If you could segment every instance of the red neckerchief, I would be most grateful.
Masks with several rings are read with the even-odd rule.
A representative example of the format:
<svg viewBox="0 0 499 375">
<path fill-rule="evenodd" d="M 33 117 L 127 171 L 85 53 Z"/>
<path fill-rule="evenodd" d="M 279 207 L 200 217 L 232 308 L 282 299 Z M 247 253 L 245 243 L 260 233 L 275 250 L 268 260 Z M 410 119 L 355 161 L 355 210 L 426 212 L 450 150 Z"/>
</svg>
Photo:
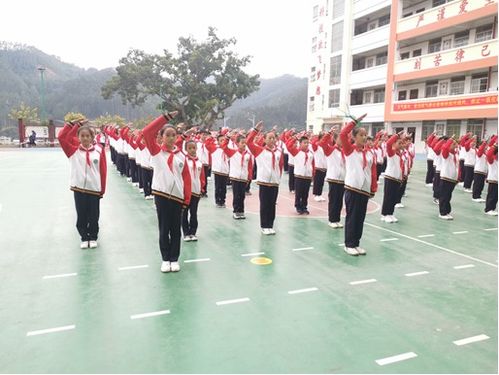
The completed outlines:
<svg viewBox="0 0 499 375">
<path fill-rule="evenodd" d="M 94 151 L 95 149 L 93 145 L 91 146 L 87 149 L 83 147 L 84 146 L 80 144 L 79 149 L 85 152 L 86 154 L 86 164 L 87 162 L 88 166 L 91 166 L 90 156 L 90 152 Z"/>
<path fill-rule="evenodd" d="M 266 146 L 265 149 L 270 152 L 272 153 L 272 168 L 275 169 L 275 153 L 276 149 L 274 148 L 275 149 L 270 149 L 270 148 Z"/>
<path fill-rule="evenodd" d="M 357 151 L 362 152 L 363 156 L 363 168 L 364 170 L 367 166 L 367 160 L 366 153 L 367 151 L 365 147 L 361 147 L 356 145 L 355 146 L 357 150 Z"/>
<path fill-rule="evenodd" d="M 173 173 L 173 159 L 175 155 L 176 154 L 180 152 L 181 151 L 177 149 L 175 145 L 173 149 L 174 150 L 168 150 L 165 145 L 162 145 L 161 148 L 162 151 L 170 153 L 167 160 L 167 164 L 171 172 L 172 171 Z"/>
<path fill-rule="evenodd" d="M 404 161 L 402 157 L 402 153 L 400 150 L 399 152 L 397 152 L 398 157 L 399 155 L 399 162 L 401 170 L 402 176 L 402 178 L 405 174 L 405 165 Z"/>
<path fill-rule="evenodd" d="M 343 150 L 336 144 L 334 144 L 333 147 L 333 152 L 335 148 L 337 150 L 340 152 L 342 159 L 343 162 L 345 162 L 345 156 Z"/>
<path fill-rule="evenodd" d="M 306 151 L 304 151 L 300 149 L 300 151 L 304 152 L 305 153 L 305 157 L 304 164 L 306 166 L 309 156 L 308 154 L 309 154 L 308 150 Z"/>
<path fill-rule="evenodd" d="M 192 162 L 192 168 L 193 174 L 195 178 L 197 177 L 196 174 L 196 161 L 199 159 L 196 157 L 194 158 L 187 154 L 186 157 L 187 155 L 188 160 L 191 160 Z"/>
<path fill-rule="evenodd" d="M 245 156 L 247 153 L 247 151 L 245 150 L 242 152 L 238 150 L 238 151 L 241 155 L 241 169 L 244 165 L 244 160 Z"/>
</svg>

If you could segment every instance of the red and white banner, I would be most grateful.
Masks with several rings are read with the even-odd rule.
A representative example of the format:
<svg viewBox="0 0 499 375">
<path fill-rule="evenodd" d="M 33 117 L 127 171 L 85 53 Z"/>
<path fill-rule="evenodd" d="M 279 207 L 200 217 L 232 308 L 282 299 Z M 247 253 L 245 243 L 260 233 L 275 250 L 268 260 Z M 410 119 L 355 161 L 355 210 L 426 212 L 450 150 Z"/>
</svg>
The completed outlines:
<svg viewBox="0 0 499 375">
<path fill-rule="evenodd" d="M 408 111 L 447 108 L 463 107 L 485 105 L 498 105 L 498 95 L 487 95 L 487 96 L 453 99 L 433 101 L 417 102 L 413 102 L 395 103 L 393 109 L 395 111 Z"/>
</svg>

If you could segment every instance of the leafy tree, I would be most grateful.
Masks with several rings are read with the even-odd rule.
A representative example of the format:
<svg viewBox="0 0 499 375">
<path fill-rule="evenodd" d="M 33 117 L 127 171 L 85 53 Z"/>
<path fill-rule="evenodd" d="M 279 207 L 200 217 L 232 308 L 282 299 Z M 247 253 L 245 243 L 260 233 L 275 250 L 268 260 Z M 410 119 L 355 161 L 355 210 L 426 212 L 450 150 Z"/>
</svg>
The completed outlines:
<svg viewBox="0 0 499 375">
<path fill-rule="evenodd" d="M 38 114 L 38 108 L 34 107 L 30 107 L 22 102 L 18 107 L 12 108 L 8 116 L 11 120 L 17 120 L 22 118 L 26 123 L 39 123 L 40 121 Z"/>
<path fill-rule="evenodd" d="M 91 122 L 97 126 L 100 126 L 110 124 L 115 124 L 120 126 L 125 125 L 126 122 L 124 118 L 118 115 L 109 115 L 107 112 L 105 115 L 101 115 Z"/>
<path fill-rule="evenodd" d="M 209 28 L 206 41 L 198 41 L 192 37 L 180 37 L 177 47 L 177 57 L 165 50 L 162 55 L 148 54 L 140 50 L 130 50 L 126 57 L 122 58 L 119 65 L 116 69 L 117 75 L 111 78 L 102 88 L 102 96 L 107 99 L 117 94 L 121 97 L 123 104 L 130 103 L 135 106 L 144 104 L 149 97 L 158 97 L 161 101 L 159 110 L 178 110 L 179 114 L 176 119 L 189 125 L 199 124 L 210 128 L 237 99 L 245 98 L 259 87 L 258 75 L 250 76 L 242 70 L 252 59 L 248 56 L 240 57 L 229 48 L 236 44 L 236 39 L 219 39 L 214 28 Z"/>
</svg>

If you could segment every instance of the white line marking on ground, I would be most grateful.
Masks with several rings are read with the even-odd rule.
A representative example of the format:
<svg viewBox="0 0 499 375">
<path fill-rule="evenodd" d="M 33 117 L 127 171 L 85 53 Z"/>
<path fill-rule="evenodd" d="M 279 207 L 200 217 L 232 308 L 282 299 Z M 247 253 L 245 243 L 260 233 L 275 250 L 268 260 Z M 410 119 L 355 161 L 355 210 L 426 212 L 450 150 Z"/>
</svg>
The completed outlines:
<svg viewBox="0 0 499 375">
<path fill-rule="evenodd" d="M 483 230 L 487 231 L 491 231 L 498 230 L 498 228 L 488 228 Z"/>
<path fill-rule="evenodd" d="M 316 287 L 313 287 L 309 288 L 295 290 L 289 291 L 288 290 L 288 294 L 292 295 L 295 294 L 305 293 L 307 292 L 318 291 L 318 288 Z"/>
<path fill-rule="evenodd" d="M 467 231 L 458 231 L 454 232 L 451 233 L 455 234 L 464 234 L 469 232 Z"/>
<path fill-rule="evenodd" d="M 188 263 L 201 262 L 209 261 L 212 259 L 208 258 L 198 258 L 200 259 L 195 259 L 185 260 L 184 263 Z"/>
<path fill-rule="evenodd" d="M 66 277 L 77 276 L 77 273 L 69 273 L 67 274 L 49 275 L 43 276 L 43 279 L 47 279 L 60 278 Z"/>
<path fill-rule="evenodd" d="M 293 251 L 299 251 L 312 250 L 315 248 L 313 247 L 306 247 L 302 248 L 297 248 L 291 250 Z"/>
<path fill-rule="evenodd" d="M 457 269 L 461 269 L 472 268 L 476 266 L 472 264 L 468 264 L 466 265 L 455 266 L 452 268 Z"/>
<path fill-rule="evenodd" d="M 250 299 L 245 297 L 246 298 L 242 298 L 229 300 L 220 301 L 216 302 L 216 305 L 219 306 L 230 304 L 232 304 L 246 302 L 250 301 Z"/>
<path fill-rule="evenodd" d="M 357 285 L 376 282 L 378 281 L 375 279 L 365 279 L 367 280 L 362 280 L 350 282 L 350 285 Z"/>
<path fill-rule="evenodd" d="M 460 256 L 491 266 L 498 269 L 498 265 L 480 259 L 464 254 L 463 254 L 453 250 L 445 248 L 441 246 L 430 243 L 404 234 L 394 231 L 366 222 L 365 221 L 365 225 L 366 225 L 385 231 L 416 241 L 441 250 Z"/>
<path fill-rule="evenodd" d="M 413 352 L 407 352 L 409 353 L 405 353 L 381 359 L 379 359 L 375 361 L 378 365 L 383 366 L 389 364 L 406 360 L 411 359 L 417 357 L 417 356 L 418 355 Z"/>
<path fill-rule="evenodd" d="M 419 235 L 418 238 L 422 238 L 433 237 L 436 235 L 432 234 L 427 234 L 425 235 Z"/>
<path fill-rule="evenodd" d="M 380 242 L 396 241 L 400 239 L 397 238 L 388 238 L 384 239 L 381 239 Z"/>
<path fill-rule="evenodd" d="M 264 252 L 255 252 L 253 253 L 249 253 L 241 254 L 242 257 L 246 257 L 253 256 L 262 255 L 266 253 Z"/>
<path fill-rule="evenodd" d="M 47 329 L 33 331 L 27 332 L 27 335 L 25 336 L 32 336 L 58 332 L 70 330 L 76 329 L 74 328 L 77 326 L 73 325 L 66 325 L 68 326 L 64 326 Z"/>
<path fill-rule="evenodd" d="M 427 271 L 423 271 L 419 272 L 409 273 L 405 274 L 405 276 L 410 277 L 422 275 L 429 274 L 429 272 Z"/>
<path fill-rule="evenodd" d="M 483 334 L 471 337 L 469 337 L 464 339 L 453 341 L 454 344 L 458 346 L 460 346 L 468 344 L 485 340 L 491 338 L 484 334 Z"/>
<path fill-rule="evenodd" d="M 121 267 L 117 269 L 120 271 L 136 269 L 147 268 L 150 266 L 146 265 L 140 265 L 136 266 L 131 266 Z"/>
<path fill-rule="evenodd" d="M 132 320 L 145 318 L 163 315 L 168 314 L 170 314 L 170 310 L 162 310 L 160 311 L 152 312 L 139 314 L 131 315 L 130 318 Z"/>
</svg>

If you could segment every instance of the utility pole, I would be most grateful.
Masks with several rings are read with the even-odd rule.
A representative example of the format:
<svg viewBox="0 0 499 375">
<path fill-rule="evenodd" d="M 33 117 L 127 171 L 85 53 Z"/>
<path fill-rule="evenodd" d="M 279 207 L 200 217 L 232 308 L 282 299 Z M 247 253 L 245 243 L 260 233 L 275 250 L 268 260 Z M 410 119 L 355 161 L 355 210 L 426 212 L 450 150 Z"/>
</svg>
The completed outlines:
<svg viewBox="0 0 499 375">
<path fill-rule="evenodd" d="M 46 119 L 45 112 L 45 101 L 44 94 L 45 88 L 44 77 L 44 73 L 46 69 L 45 67 L 40 66 L 37 68 L 40 73 L 40 100 L 41 118 L 41 123 L 44 124 Z"/>
</svg>

